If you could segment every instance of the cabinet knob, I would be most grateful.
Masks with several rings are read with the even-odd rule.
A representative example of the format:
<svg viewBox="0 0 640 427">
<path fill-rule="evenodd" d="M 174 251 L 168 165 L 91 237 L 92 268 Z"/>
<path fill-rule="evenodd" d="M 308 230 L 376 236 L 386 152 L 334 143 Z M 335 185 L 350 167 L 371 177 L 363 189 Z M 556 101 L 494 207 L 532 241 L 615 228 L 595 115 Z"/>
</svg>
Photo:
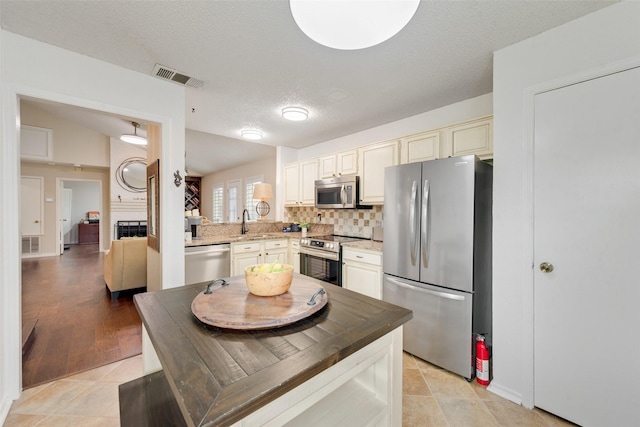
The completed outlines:
<svg viewBox="0 0 640 427">
<path fill-rule="evenodd" d="M 34 223 L 39 223 L 39 220 L 35 220 Z"/>
</svg>

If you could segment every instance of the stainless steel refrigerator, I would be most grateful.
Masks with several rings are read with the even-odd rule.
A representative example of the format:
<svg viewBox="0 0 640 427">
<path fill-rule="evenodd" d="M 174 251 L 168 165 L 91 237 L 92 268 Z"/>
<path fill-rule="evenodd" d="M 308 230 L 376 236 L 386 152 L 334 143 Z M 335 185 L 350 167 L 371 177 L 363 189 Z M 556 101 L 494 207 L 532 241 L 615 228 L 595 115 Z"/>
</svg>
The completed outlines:
<svg viewBox="0 0 640 427">
<path fill-rule="evenodd" d="M 492 250 L 491 244 L 492 166 L 472 155 L 468 155 L 389 167 L 385 169 L 383 267 L 384 271 L 383 300 L 411 309 L 414 315 L 413 319 L 404 325 L 404 350 L 418 357 L 469 379 L 475 374 L 475 334 L 485 334 L 487 344 L 491 345 L 491 272 Z"/>
</svg>

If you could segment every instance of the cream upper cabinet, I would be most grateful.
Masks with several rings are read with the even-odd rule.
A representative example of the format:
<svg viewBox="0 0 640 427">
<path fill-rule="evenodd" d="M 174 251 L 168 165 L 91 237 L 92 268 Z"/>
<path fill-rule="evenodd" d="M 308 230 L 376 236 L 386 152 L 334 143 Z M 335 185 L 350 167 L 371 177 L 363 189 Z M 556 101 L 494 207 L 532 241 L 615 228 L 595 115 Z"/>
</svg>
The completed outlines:
<svg viewBox="0 0 640 427">
<path fill-rule="evenodd" d="M 319 158 L 319 178 L 328 178 L 351 174 L 356 174 L 358 171 L 358 150 L 354 149 L 326 156 Z"/>
<path fill-rule="evenodd" d="M 423 161 L 436 159 L 440 158 L 440 140 L 441 130 L 425 132 L 405 137 L 400 140 L 401 160 L 401 164 Z"/>
<path fill-rule="evenodd" d="M 358 156 L 360 183 L 360 204 L 384 204 L 384 169 L 389 166 L 393 166 L 399 164 L 399 140 L 393 140 L 362 147 L 358 149 Z"/>
<path fill-rule="evenodd" d="M 289 164 L 284 166 L 284 181 L 285 205 L 290 206 L 315 205 L 315 180 L 318 179 L 318 159 L 311 160 Z"/>
<path fill-rule="evenodd" d="M 446 135 L 445 152 L 443 157 L 473 154 L 477 155 L 481 159 L 493 158 L 493 121 L 492 117 L 488 117 L 446 128 Z"/>
</svg>

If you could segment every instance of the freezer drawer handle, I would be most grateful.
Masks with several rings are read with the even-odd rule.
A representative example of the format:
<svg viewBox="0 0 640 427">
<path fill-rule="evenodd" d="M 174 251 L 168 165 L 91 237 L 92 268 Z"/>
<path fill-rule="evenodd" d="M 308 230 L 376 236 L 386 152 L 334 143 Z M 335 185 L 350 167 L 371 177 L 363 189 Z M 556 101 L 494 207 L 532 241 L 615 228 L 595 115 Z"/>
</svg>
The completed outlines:
<svg viewBox="0 0 640 427">
<path fill-rule="evenodd" d="M 387 278 L 388 281 L 400 287 L 411 290 L 432 295 L 443 298 L 462 301 L 466 298 L 464 296 L 443 292 L 441 292 L 425 289 L 418 287 L 409 285 L 395 279 Z"/>
<path fill-rule="evenodd" d="M 231 250 L 228 248 L 224 249 L 206 250 L 199 251 L 195 251 L 185 252 L 185 256 L 198 256 L 210 254 L 220 254 L 225 252 L 229 252 Z"/>
</svg>

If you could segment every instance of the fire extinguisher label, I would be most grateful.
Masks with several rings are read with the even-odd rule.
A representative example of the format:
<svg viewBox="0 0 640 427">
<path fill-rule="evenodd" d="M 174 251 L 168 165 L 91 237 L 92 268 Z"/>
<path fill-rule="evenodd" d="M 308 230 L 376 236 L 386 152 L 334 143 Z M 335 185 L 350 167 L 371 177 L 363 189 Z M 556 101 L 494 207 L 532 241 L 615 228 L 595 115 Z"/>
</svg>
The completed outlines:
<svg viewBox="0 0 640 427">
<path fill-rule="evenodd" d="M 482 360 L 478 358 L 476 360 L 476 375 L 479 380 L 489 381 L 489 361 L 487 360 Z"/>
</svg>

